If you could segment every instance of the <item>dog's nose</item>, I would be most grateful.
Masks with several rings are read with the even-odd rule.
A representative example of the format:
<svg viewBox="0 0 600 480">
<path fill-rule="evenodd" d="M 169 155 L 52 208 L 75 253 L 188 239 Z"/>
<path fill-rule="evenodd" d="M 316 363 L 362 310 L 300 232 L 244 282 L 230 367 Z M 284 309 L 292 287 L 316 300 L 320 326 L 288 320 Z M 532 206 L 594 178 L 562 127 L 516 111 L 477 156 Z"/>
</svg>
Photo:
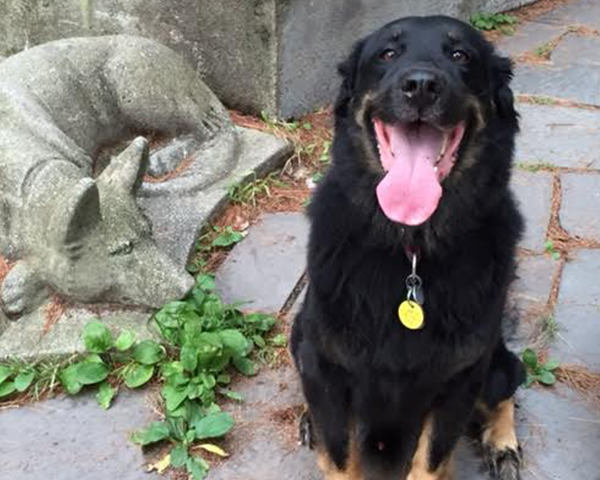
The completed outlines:
<svg viewBox="0 0 600 480">
<path fill-rule="evenodd" d="M 407 73 L 401 80 L 401 90 L 406 99 L 412 104 L 420 108 L 425 108 L 435 103 L 442 93 L 443 83 L 439 76 L 432 72 L 424 70 L 417 70 Z"/>
</svg>

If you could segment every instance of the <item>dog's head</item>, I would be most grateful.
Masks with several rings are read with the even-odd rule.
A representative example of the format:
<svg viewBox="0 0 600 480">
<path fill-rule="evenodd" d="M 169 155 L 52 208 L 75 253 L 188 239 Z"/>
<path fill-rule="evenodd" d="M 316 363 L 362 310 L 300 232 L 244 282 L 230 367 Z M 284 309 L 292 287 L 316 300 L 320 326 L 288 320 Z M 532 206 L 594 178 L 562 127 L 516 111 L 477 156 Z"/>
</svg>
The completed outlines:
<svg viewBox="0 0 600 480">
<path fill-rule="evenodd" d="M 493 127 L 502 130 L 510 143 L 501 145 L 510 164 L 513 136 L 517 129 L 517 117 L 509 84 L 512 74 L 510 61 L 495 54 L 494 49 L 479 32 L 462 22 L 449 17 L 408 17 L 390 23 L 358 43 L 350 57 L 339 67 L 343 80 L 336 107 L 337 122 L 342 122 L 356 148 L 361 149 L 366 169 L 376 180 L 376 195 L 381 210 L 391 221 L 413 227 L 427 222 L 437 210 L 443 195 L 448 196 L 448 186 L 481 159 L 481 153 L 493 140 Z"/>
</svg>

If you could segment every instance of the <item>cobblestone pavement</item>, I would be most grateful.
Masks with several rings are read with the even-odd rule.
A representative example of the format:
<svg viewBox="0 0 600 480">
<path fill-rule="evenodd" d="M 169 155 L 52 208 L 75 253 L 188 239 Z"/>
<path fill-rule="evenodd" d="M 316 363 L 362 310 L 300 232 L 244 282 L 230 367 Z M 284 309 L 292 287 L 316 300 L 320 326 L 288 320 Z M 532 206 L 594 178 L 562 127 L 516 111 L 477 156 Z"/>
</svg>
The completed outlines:
<svg viewBox="0 0 600 480">
<path fill-rule="evenodd" d="M 522 131 L 519 138 L 513 187 L 527 221 L 527 230 L 521 245 L 519 275 L 512 295 L 522 321 L 513 344 L 519 351 L 528 345 L 561 361 L 560 381 L 555 387 L 521 389 L 518 395 L 518 428 L 524 451 L 524 480 L 600 480 L 600 390 L 594 388 L 594 374 L 600 375 L 600 32 L 600 1 L 576 0 L 519 27 L 516 35 L 499 40 L 499 49 L 517 60 L 514 88 L 519 97 Z M 143 395 L 122 397 L 108 413 L 92 405 L 94 399 L 54 400 L 30 407 L 0 412 L 0 480 L 155 478 L 142 472 L 143 457 L 128 446 L 127 433 L 145 422 L 150 410 Z M 209 480 L 319 480 L 313 454 L 297 446 L 295 428 L 302 401 L 295 375 L 289 362 L 275 369 L 264 368 L 256 378 L 243 380 L 236 388 L 245 395 L 244 403 L 228 406 L 239 422 L 226 445 L 233 456 L 210 471 Z M 288 322 L 300 302 L 308 223 L 300 213 L 268 214 L 230 254 L 218 273 L 217 287 L 226 300 L 252 301 L 252 310 L 287 311 Z M 475 445 L 462 442 L 456 464 L 457 480 L 488 479 Z"/>
</svg>

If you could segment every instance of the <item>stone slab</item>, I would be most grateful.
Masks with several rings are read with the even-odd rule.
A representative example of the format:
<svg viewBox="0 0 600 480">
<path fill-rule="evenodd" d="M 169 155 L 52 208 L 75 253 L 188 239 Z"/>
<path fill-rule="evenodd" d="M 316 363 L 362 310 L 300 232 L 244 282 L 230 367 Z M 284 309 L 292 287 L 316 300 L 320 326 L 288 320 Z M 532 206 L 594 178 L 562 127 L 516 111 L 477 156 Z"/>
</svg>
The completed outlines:
<svg viewBox="0 0 600 480">
<path fill-rule="evenodd" d="M 577 168 L 600 168 L 600 112 L 586 109 L 539 105 L 520 103 L 518 109 L 521 119 L 521 132 L 517 139 L 516 160 L 517 164 L 550 164 L 554 166 Z"/>
<path fill-rule="evenodd" d="M 517 431 L 523 449 L 524 459 L 523 480 L 560 480 L 581 479 L 598 480 L 600 476 L 600 424 L 597 411 L 594 407 L 588 404 L 577 394 L 559 385 L 550 389 L 539 387 L 523 390 L 518 394 Z"/>
<path fill-rule="evenodd" d="M 571 34 L 563 38 L 552 53 L 550 58 L 551 62 L 558 66 L 579 65 L 587 65 L 596 67 L 600 67 L 600 38 L 593 36 L 582 36 Z M 598 9 L 599 13 L 600 16 L 600 9 Z"/>
<path fill-rule="evenodd" d="M 243 306 L 244 309 L 268 312 L 277 312 L 281 309 L 299 280 L 305 269 L 309 224 L 303 213 L 266 214 L 258 224 L 251 227 L 244 241 L 236 245 L 217 272 L 216 279 L 217 291 L 225 302 L 252 302 Z"/>
<path fill-rule="evenodd" d="M 600 200 L 600 175 L 570 173 L 561 175 L 562 193 L 562 200 L 560 212 L 560 217 L 561 225 L 568 231 L 570 235 L 588 239 L 595 239 L 600 241 Z"/>
<path fill-rule="evenodd" d="M 565 26 L 534 22 L 527 22 L 519 24 L 514 35 L 504 36 L 498 41 L 496 45 L 500 52 L 511 57 L 515 57 L 529 51 L 532 51 L 546 44 L 564 33 L 568 27 Z"/>
<path fill-rule="evenodd" d="M 536 65 L 518 64 L 515 70 L 515 79 L 512 85 L 515 93 L 546 96 L 555 97 L 589 105 L 600 105 L 600 69 L 587 65 L 574 65 L 567 67 L 562 67 L 554 65 Z"/>
<path fill-rule="evenodd" d="M 232 456 L 226 461 L 214 466 L 209 473 L 207 480 L 321 480 L 313 452 L 298 445 L 298 427 L 299 417 L 302 411 L 303 399 L 294 367 L 287 362 L 275 369 L 265 369 L 252 379 L 243 379 L 232 386 L 245 397 L 242 403 L 225 405 L 225 409 L 231 412 L 236 419 L 236 425 L 228 438 L 226 448 Z"/>
<path fill-rule="evenodd" d="M 595 0 L 576 0 L 569 2 L 563 6 L 552 10 L 536 19 L 536 21 L 556 25 L 583 25 L 594 28 L 600 29 L 600 4 Z"/>
<path fill-rule="evenodd" d="M 0 480 L 38 480 L 45 479 L 68 480 L 103 480 L 107 479 L 132 480 L 157 480 L 164 477 L 144 472 L 145 459 L 140 448 L 130 441 L 129 437 L 132 432 L 145 426 L 156 418 L 150 407 L 145 393 L 120 392 L 110 409 L 106 412 L 99 407 L 93 395 L 83 395 L 75 397 L 57 398 L 19 408 L 0 411 L 0 430 L 2 434 L 0 453 Z"/>
<path fill-rule="evenodd" d="M 576 363 L 585 365 L 593 369 L 600 370 L 600 350 L 599 346 L 600 332 L 600 287 L 598 281 L 600 277 L 600 250 L 583 250 L 576 253 L 574 259 L 566 264 L 562 276 L 559 295 L 556 307 L 555 317 L 560 327 L 558 340 L 551 348 L 552 355 L 564 363 Z"/>
<path fill-rule="evenodd" d="M 549 173 L 540 172 L 534 173 L 517 170 L 513 172 L 511 183 L 511 187 L 515 195 L 524 218 L 525 222 L 525 231 L 520 246 L 540 253 L 543 249 L 550 217 L 550 210 L 552 195 L 552 177 Z"/>
</svg>

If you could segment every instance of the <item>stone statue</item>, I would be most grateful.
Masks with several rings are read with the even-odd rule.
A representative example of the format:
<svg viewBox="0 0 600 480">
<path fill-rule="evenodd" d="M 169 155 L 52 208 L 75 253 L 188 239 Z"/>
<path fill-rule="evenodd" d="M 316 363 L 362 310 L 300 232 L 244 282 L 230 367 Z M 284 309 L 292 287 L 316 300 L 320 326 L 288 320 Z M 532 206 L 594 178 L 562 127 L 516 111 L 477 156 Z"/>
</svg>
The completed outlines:
<svg viewBox="0 0 600 480">
<path fill-rule="evenodd" d="M 226 110 L 190 67 L 173 51 L 149 39 L 126 36 L 110 36 L 61 40 L 36 47 L 8 58 L 0 63 L 0 254 L 13 265 L 0 286 L 0 299 L 3 310 L 11 317 L 18 317 L 34 309 L 53 292 L 75 302 L 111 302 L 156 307 L 185 295 L 193 284 L 193 278 L 155 245 L 150 224 L 137 205 L 136 196 L 149 162 L 148 143 L 139 136 L 95 177 L 96 160 L 99 149 L 139 134 L 156 133 L 183 138 L 182 144 L 189 149 L 200 148 L 218 137 L 225 137 L 229 149 L 235 149 L 235 132 Z M 234 166 L 236 156 L 225 154 L 202 167 L 202 182 L 191 181 L 182 174 L 180 189 L 193 189 L 220 179 Z M 164 170 L 158 154 L 154 167 L 162 174 L 182 166 L 178 162 Z"/>
</svg>

